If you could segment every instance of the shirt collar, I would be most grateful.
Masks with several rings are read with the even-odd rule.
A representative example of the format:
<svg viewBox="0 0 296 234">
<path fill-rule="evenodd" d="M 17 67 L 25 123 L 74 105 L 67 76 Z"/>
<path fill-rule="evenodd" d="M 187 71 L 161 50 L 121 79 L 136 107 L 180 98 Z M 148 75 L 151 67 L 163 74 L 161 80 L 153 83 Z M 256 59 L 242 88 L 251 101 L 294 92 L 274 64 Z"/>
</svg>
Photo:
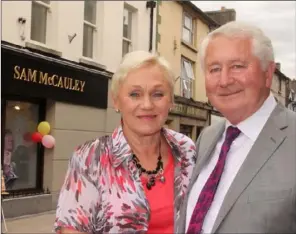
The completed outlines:
<svg viewBox="0 0 296 234">
<path fill-rule="evenodd" d="M 270 91 L 270 93 L 268 97 L 264 102 L 262 106 L 252 115 L 243 121 L 239 123 L 236 127 L 238 127 L 243 134 L 244 134 L 250 139 L 254 142 L 255 142 L 260 133 L 268 119 L 270 115 L 276 106 L 276 102 L 274 97 Z M 232 125 L 227 119 L 226 122 L 226 129 L 225 127 L 226 130 L 228 126 Z"/>
<path fill-rule="evenodd" d="M 111 136 L 112 140 L 112 148 L 111 150 L 112 152 L 110 156 L 111 163 L 115 168 L 122 164 L 125 160 L 130 161 L 132 157 L 132 151 L 123 133 L 123 130 L 121 125 L 115 129 Z M 177 140 L 174 136 L 173 131 L 165 128 L 162 128 L 162 132 L 169 145 L 171 146 L 173 155 L 178 161 L 181 161 L 181 153 L 182 151 L 180 147 L 181 143 L 177 141 Z"/>
</svg>

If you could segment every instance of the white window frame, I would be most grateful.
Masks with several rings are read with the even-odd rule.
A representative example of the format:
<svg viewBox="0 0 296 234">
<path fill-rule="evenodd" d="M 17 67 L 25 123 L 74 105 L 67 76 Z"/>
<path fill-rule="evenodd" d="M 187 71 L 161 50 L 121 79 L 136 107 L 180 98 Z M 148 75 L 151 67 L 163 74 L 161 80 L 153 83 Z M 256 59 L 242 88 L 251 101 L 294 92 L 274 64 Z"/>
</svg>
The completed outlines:
<svg viewBox="0 0 296 234">
<path fill-rule="evenodd" d="M 189 14 L 185 12 L 183 12 L 183 16 L 182 33 L 182 40 L 187 43 L 191 45 L 193 45 L 194 33 L 194 21 L 193 17 Z M 184 37 L 184 30 L 188 30 L 190 33 L 190 41 L 187 41 Z M 191 28 L 188 28 L 185 23 L 185 17 L 189 18 L 191 22 Z"/>
<path fill-rule="evenodd" d="M 30 40 L 35 41 L 39 43 L 46 44 L 47 42 L 48 37 L 47 39 L 48 22 L 48 13 L 51 13 L 51 1 L 48 2 L 50 3 L 46 3 L 42 1 L 32 1 L 31 4 L 32 4 L 31 7 L 31 21 L 33 18 L 33 4 L 36 4 L 41 6 L 45 8 L 46 10 L 46 14 L 45 19 L 46 17 L 45 30 L 45 36 L 44 34 L 45 41 L 43 42 L 32 39 L 32 22 L 31 25 L 31 29 L 30 29 L 31 31 Z"/>
<path fill-rule="evenodd" d="M 191 61 L 182 57 L 181 62 L 181 96 L 182 96 L 189 99 L 189 98 L 193 97 L 193 84 L 195 79 L 194 74 L 194 63 Z"/>
<path fill-rule="evenodd" d="M 133 42 L 132 44 L 133 30 L 133 25 L 134 11 L 132 9 L 125 5 L 124 7 L 124 11 L 127 10 L 129 15 L 130 18 L 131 16 L 131 18 L 130 22 L 127 23 L 130 23 L 129 27 L 131 27 L 131 34 L 130 36 L 131 38 L 124 37 L 123 32 L 122 33 L 122 56 L 126 55 L 124 54 L 123 53 L 123 48 L 124 42 L 127 42 L 129 46 L 128 52 L 127 53 L 131 52 L 132 50 L 132 46 Z M 123 28 L 124 26 L 124 20 L 123 22 Z"/>
<path fill-rule="evenodd" d="M 89 58 L 90 59 L 94 59 L 95 57 L 95 44 L 97 43 L 94 43 L 96 38 L 96 33 L 98 29 L 97 28 L 97 1 L 95 1 L 96 3 L 95 9 L 96 19 L 96 24 L 92 24 L 94 23 L 87 21 L 84 17 L 83 24 L 83 33 L 86 25 L 92 28 L 93 29 L 92 40 L 92 50 L 91 55 L 85 55 L 83 51 L 83 46 L 82 49 L 82 53 L 83 57 Z M 93 1 L 91 0 L 85 0 L 84 3 L 84 12 L 85 10 L 85 2 L 88 1 Z M 83 44 L 85 39 L 84 36 L 84 32 L 83 34 Z"/>
</svg>

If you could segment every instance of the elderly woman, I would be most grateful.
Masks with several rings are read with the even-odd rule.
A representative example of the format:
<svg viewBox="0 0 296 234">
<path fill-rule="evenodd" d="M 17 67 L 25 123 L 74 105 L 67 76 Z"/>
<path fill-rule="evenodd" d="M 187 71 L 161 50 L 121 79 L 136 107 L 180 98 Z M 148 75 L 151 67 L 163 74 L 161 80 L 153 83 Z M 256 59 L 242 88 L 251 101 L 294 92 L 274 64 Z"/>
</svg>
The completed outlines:
<svg viewBox="0 0 296 234">
<path fill-rule="evenodd" d="M 121 113 L 122 118 L 121 125 L 115 130 L 111 136 L 104 136 L 85 143 L 78 147 L 71 158 L 65 181 L 60 193 L 56 216 L 55 229 L 58 233 L 137 233 L 141 232 L 156 233 L 173 233 L 175 221 L 178 217 L 180 206 L 189 182 L 196 158 L 195 146 L 192 140 L 181 134 L 163 127 L 173 102 L 174 77 L 168 63 L 162 58 L 144 51 L 138 51 L 127 54 L 112 79 L 111 93 L 116 111 Z"/>
</svg>

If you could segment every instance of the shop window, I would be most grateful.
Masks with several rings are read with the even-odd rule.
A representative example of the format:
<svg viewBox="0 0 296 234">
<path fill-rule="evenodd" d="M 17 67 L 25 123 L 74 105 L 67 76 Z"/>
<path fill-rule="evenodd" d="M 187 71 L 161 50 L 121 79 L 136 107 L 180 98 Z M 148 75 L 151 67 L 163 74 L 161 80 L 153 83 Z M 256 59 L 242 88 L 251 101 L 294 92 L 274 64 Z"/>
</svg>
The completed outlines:
<svg viewBox="0 0 296 234">
<path fill-rule="evenodd" d="M 94 45 L 94 41 L 95 33 L 97 29 L 96 16 L 97 12 L 96 11 L 97 1 L 89 0 L 85 0 L 84 3 L 84 18 L 83 37 L 83 55 L 84 57 L 93 58 Z"/>
<path fill-rule="evenodd" d="M 41 116 L 42 108 L 40 104 L 26 101 L 4 100 L 2 103 L 2 160 L 2 169 L 7 192 L 10 192 L 31 189 L 41 189 L 43 155 L 42 146 L 31 141 L 31 133 L 35 131 Z"/>
<path fill-rule="evenodd" d="M 42 1 L 32 1 L 32 7 L 31 26 L 31 39 L 45 44 L 46 42 L 46 38 L 47 18 L 48 12 L 50 9 L 50 1 L 44 1 L 46 0 Z"/>
<path fill-rule="evenodd" d="M 194 140 L 197 140 L 203 128 L 202 127 L 198 127 L 197 125 L 196 130 L 196 139 Z"/>
<path fill-rule="evenodd" d="M 181 133 L 187 136 L 192 139 L 193 126 L 189 125 L 185 125 L 181 124 L 180 127 L 180 133 Z"/>
</svg>

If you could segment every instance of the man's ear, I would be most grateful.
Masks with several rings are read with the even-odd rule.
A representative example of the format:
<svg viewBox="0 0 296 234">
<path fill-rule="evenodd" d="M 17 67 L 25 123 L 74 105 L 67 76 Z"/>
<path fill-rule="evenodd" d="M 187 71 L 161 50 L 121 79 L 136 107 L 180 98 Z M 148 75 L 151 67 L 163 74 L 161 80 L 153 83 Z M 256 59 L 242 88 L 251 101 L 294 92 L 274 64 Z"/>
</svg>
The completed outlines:
<svg viewBox="0 0 296 234">
<path fill-rule="evenodd" d="M 274 62 L 270 62 L 268 65 L 268 66 L 265 72 L 266 80 L 266 86 L 267 88 L 271 88 L 273 78 L 273 74 L 274 74 L 276 68 L 276 64 Z"/>
</svg>

